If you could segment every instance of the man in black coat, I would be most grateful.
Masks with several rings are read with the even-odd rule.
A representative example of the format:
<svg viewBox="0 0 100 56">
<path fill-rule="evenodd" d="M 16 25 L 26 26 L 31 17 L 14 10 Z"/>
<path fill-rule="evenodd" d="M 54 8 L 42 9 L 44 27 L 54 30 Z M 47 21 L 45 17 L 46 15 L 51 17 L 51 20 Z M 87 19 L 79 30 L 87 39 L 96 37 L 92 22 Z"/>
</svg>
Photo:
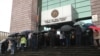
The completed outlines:
<svg viewBox="0 0 100 56">
<path fill-rule="evenodd" d="M 93 45 L 93 30 L 89 28 L 87 28 L 85 32 L 85 44 L 88 45 Z"/>
<path fill-rule="evenodd" d="M 81 44 L 82 32 L 82 31 L 79 25 L 78 25 L 74 27 L 76 28 L 75 29 L 76 41 L 76 45 L 80 46 Z"/>
<path fill-rule="evenodd" d="M 48 36 L 50 39 L 50 46 L 53 47 L 55 46 L 55 43 L 56 33 L 55 29 L 51 29 L 48 34 Z"/>
</svg>

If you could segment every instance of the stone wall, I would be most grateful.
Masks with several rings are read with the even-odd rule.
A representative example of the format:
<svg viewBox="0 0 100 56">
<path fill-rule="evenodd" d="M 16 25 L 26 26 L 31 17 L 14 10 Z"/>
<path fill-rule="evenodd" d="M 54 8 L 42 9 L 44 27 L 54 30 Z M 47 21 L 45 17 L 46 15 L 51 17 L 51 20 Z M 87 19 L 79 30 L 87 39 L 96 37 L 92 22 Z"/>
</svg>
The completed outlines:
<svg viewBox="0 0 100 56">
<path fill-rule="evenodd" d="M 91 0 L 91 5 L 92 15 L 97 15 L 98 17 L 98 21 L 94 22 L 93 23 L 98 26 L 100 26 L 100 0 Z"/>
<path fill-rule="evenodd" d="M 36 21 L 37 11 L 37 1 L 39 0 L 13 0 L 12 12 L 11 25 L 10 31 L 11 33 L 16 32 L 20 32 L 26 30 L 35 30 L 36 28 L 36 23 L 35 19 Z"/>
<path fill-rule="evenodd" d="M 91 7 L 92 15 L 97 15 L 98 17 L 97 18 L 98 20 L 92 23 L 94 24 L 99 27 L 100 27 L 100 0 L 91 0 Z M 95 40 L 94 43 L 96 45 L 97 45 Z M 93 19 L 93 18 L 92 17 L 92 19 Z"/>
</svg>

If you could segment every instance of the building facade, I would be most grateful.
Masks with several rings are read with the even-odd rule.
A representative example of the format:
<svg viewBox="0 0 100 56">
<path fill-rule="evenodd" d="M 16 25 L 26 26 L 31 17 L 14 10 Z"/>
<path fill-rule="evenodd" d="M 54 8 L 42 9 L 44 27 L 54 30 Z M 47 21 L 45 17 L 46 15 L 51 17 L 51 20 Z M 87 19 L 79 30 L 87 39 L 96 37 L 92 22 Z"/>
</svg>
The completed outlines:
<svg viewBox="0 0 100 56">
<path fill-rule="evenodd" d="M 13 0 L 13 4 L 12 8 L 13 6 L 12 11 L 11 24 L 10 33 L 21 32 L 21 31 L 30 30 L 34 30 L 38 27 L 36 25 L 37 11 L 37 6 L 38 0 Z"/>
<path fill-rule="evenodd" d="M 55 18 L 52 18 L 53 19 L 64 17 L 63 15 L 65 15 L 65 13 L 68 13 L 70 10 L 68 8 L 64 9 L 63 7 L 65 7 L 65 6 L 68 7 L 70 4 L 73 9 L 73 10 L 70 11 L 73 12 L 75 9 L 76 13 L 72 13 L 73 15 L 70 16 L 74 19 L 74 23 L 75 21 L 80 21 L 81 20 L 81 21 L 86 21 L 90 23 L 92 23 L 91 0 L 42 0 L 42 10 L 41 10 L 41 17 L 43 17 L 43 20 L 44 20 L 44 18 L 47 18 L 44 16 L 44 14 L 42 14 L 42 12 L 45 13 L 45 11 L 48 11 L 46 12 L 48 15 L 46 15 L 47 17 L 51 18 L 50 16 L 52 16 L 48 12 L 51 11 L 50 13 L 52 13 L 53 10 L 57 9 L 59 11 L 59 16 Z M 62 8 L 63 10 L 61 11 L 61 9 L 58 8 Z M 66 15 L 67 19 L 66 20 L 71 18 L 68 18 Z M 64 23 L 64 22 L 61 22 L 61 23 Z M 68 14 L 66 14 L 67 15 L 69 16 Z M 60 15 L 62 13 L 62 15 Z M 53 25 L 52 23 L 51 25 Z M 67 22 L 67 21 L 64 21 Z M 64 11 L 64 10 L 66 10 Z M 75 15 L 73 16 L 73 15 Z M 61 16 L 59 17 L 59 16 Z M 77 17 L 75 18 L 75 17 Z M 42 23 L 41 24 L 42 25 Z M 62 12 L 63 11 L 63 12 Z M 41 18 L 42 19 L 42 18 Z M 87 20 L 88 20 L 88 21 Z M 42 22 L 42 21 L 41 21 Z M 48 22 L 49 22 L 49 21 Z M 59 22 L 58 22 L 59 23 Z"/>
<path fill-rule="evenodd" d="M 90 0 L 42 0 L 42 11 L 48 10 L 53 8 L 60 7 L 68 5 L 72 5 L 73 9 L 74 7 L 77 12 L 79 16 L 77 19 L 85 18 L 86 17 L 90 17 L 91 15 L 91 7 Z"/>
<path fill-rule="evenodd" d="M 91 9 L 92 15 L 94 15 L 94 18 L 91 19 L 95 19 L 93 22 L 94 24 L 100 27 L 100 0 L 91 0 L 91 7 L 92 11 Z"/>
<path fill-rule="evenodd" d="M 36 23 L 38 22 L 36 21 L 40 21 L 41 24 L 40 24 L 42 27 L 42 20 L 43 20 L 45 19 L 41 17 L 46 17 L 45 18 L 50 16 L 52 15 L 43 14 L 43 16 L 42 16 L 42 12 L 47 11 L 48 11 L 59 8 L 63 8 L 65 6 L 71 5 L 72 8 L 74 8 L 74 10 L 78 13 L 74 14 L 75 16 L 73 17 L 75 19 L 75 21 L 82 20 L 88 20 L 92 22 L 90 23 L 93 23 L 98 26 L 100 23 L 99 24 L 100 19 L 99 21 L 100 16 L 100 12 L 97 12 L 100 10 L 100 6 L 98 5 L 100 5 L 100 1 L 98 0 L 38 0 L 40 1 L 36 0 L 13 0 L 13 7 L 12 12 L 11 27 L 11 33 L 16 32 L 20 32 L 26 30 L 35 30 L 39 27 L 36 25 L 40 22 Z M 78 16 L 79 17 L 75 18 L 74 17 L 76 17 L 76 15 L 77 14 Z M 67 12 L 70 10 L 66 9 Z M 94 22 L 93 20 L 96 18 L 96 19 Z M 92 16 L 95 16 L 93 19 Z M 37 17 L 37 14 L 38 15 L 40 16 Z M 38 18 L 39 18 L 39 20 L 37 19 Z M 47 20 L 46 22 L 48 22 Z"/>
</svg>

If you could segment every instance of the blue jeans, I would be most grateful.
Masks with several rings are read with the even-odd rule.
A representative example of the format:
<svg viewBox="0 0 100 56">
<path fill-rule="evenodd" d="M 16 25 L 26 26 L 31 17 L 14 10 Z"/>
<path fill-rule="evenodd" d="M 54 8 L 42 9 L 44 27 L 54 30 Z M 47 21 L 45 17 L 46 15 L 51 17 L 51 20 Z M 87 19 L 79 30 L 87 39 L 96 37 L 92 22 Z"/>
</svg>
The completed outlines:
<svg viewBox="0 0 100 56">
<path fill-rule="evenodd" d="M 66 37 L 66 45 L 67 47 L 70 46 L 70 37 Z"/>
<path fill-rule="evenodd" d="M 15 51 L 15 47 L 13 46 L 11 46 L 11 55 L 13 55 Z"/>
</svg>

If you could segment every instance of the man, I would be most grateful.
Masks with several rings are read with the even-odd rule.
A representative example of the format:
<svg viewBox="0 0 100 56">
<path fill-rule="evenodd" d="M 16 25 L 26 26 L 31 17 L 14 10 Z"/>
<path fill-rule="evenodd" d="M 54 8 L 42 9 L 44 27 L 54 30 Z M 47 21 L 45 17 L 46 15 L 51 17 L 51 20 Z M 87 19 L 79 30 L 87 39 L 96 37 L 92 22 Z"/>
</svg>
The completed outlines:
<svg viewBox="0 0 100 56">
<path fill-rule="evenodd" d="M 70 45 L 70 31 L 66 31 L 68 32 L 64 32 L 65 39 L 66 45 L 68 48 Z"/>
<path fill-rule="evenodd" d="M 21 50 L 24 51 L 25 50 L 25 46 L 27 42 L 26 38 L 23 34 L 21 37 L 20 45 L 21 43 Z"/>
<path fill-rule="evenodd" d="M 32 33 L 29 33 L 28 36 L 28 47 L 30 48 L 31 45 Z"/>
<path fill-rule="evenodd" d="M 11 37 L 11 38 L 8 39 L 8 44 L 9 42 L 8 47 L 8 51 L 11 51 L 11 56 L 14 56 L 16 43 L 15 39 Z"/>
<path fill-rule="evenodd" d="M 56 33 L 55 29 L 51 29 L 48 34 L 48 36 L 50 39 L 50 46 L 53 47 L 55 46 L 55 43 Z"/>
<path fill-rule="evenodd" d="M 79 25 L 77 25 L 76 24 L 75 29 L 76 41 L 76 45 L 79 46 L 81 45 L 81 43 L 82 31 Z"/>
<path fill-rule="evenodd" d="M 36 34 L 32 34 L 31 42 L 32 50 L 33 51 L 37 49 L 38 47 L 38 35 Z"/>
<path fill-rule="evenodd" d="M 60 39 L 60 44 L 61 46 L 65 46 L 66 45 L 66 41 L 65 37 L 64 32 L 61 31 L 59 39 Z"/>
</svg>

